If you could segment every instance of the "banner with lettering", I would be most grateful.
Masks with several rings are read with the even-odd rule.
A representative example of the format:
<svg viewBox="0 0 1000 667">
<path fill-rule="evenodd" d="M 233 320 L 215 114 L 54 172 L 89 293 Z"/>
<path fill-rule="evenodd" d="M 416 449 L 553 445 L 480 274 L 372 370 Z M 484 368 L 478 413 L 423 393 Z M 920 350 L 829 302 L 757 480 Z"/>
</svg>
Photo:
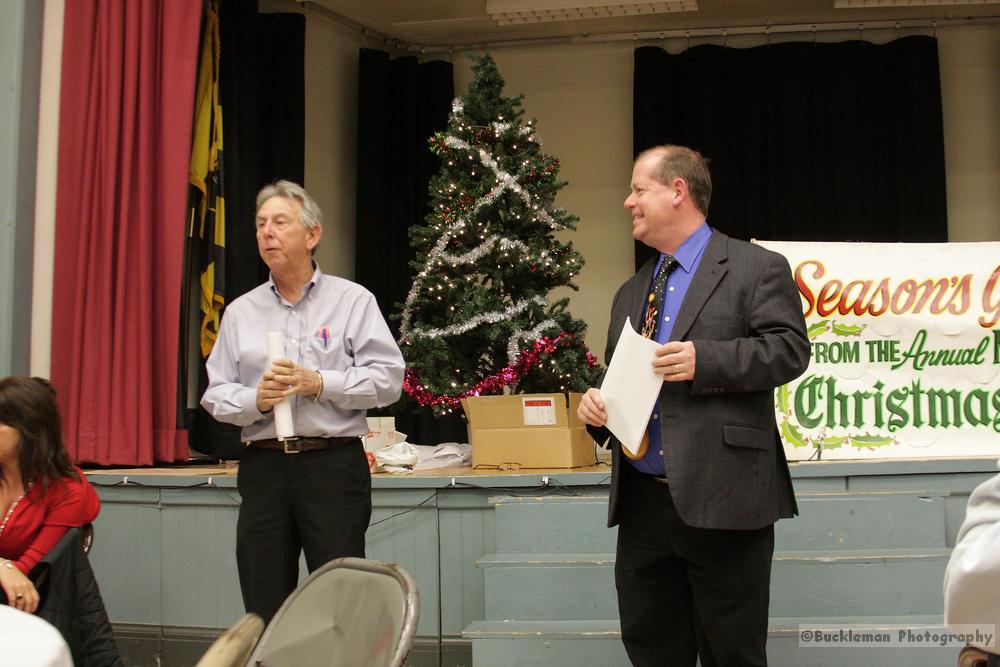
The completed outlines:
<svg viewBox="0 0 1000 667">
<path fill-rule="evenodd" d="M 776 242 L 756 242 L 787 257 L 799 290 L 812 347 L 810 366 L 800 378 L 775 391 L 775 409 L 788 460 L 808 460 L 983 456 L 1000 456 L 1000 243 L 896 244 Z"/>
</svg>

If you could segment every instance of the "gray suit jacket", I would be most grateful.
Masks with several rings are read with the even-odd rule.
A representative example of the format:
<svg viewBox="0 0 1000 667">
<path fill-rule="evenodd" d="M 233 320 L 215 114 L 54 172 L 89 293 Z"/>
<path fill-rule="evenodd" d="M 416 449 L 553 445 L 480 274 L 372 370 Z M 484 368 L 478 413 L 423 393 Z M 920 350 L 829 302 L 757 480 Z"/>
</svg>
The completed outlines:
<svg viewBox="0 0 1000 667">
<path fill-rule="evenodd" d="M 670 340 L 694 341 L 696 370 L 693 381 L 663 383 L 659 398 L 664 458 L 671 496 L 679 516 L 688 526 L 717 529 L 759 529 L 797 513 L 787 462 L 777 433 L 772 390 L 798 377 L 807 367 L 810 349 L 799 295 L 785 257 L 747 242 L 736 240 L 714 230 L 676 319 Z M 656 259 L 652 259 L 619 289 L 613 301 L 605 361 L 610 362 L 627 315 L 634 325 L 640 325 Z M 620 445 L 612 437 L 613 463 L 609 509 L 609 526 L 618 524 L 619 467 L 630 464 L 622 457 Z"/>
</svg>

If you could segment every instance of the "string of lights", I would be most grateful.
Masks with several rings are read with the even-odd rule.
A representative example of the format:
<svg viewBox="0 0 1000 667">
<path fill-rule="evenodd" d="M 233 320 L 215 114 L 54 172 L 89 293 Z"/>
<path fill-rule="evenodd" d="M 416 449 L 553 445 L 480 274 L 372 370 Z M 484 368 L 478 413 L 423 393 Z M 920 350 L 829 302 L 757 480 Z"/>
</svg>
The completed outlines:
<svg viewBox="0 0 1000 667">
<path fill-rule="evenodd" d="M 554 233 L 575 228 L 576 218 L 554 204 L 556 193 L 566 184 L 558 180 L 559 160 L 543 153 L 534 120 L 521 121 L 521 97 L 502 97 L 503 81 L 493 61 L 486 55 L 474 65 L 475 77 L 466 94 L 453 102 L 447 130 L 432 136 L 430 150 L 442 160 L 440 169 L 430 182 L 431 207 L 424 224 L 411 226 L 411 243 L 417 252 L 414 280 L 400 309 L 400 347 L 408 364 L 403 389 L 421 405 L 429 405 L 440 413 L 459 409 L 462 398 L 508 391 L 581 391 L 593 383 L 598 363 L 586 348 L 583 338 L 585 323 L 569 316 L 567 299 L 550 300 L 548 292 L 561 285 L 576 289 L 572 281 L 584 263 L 572 244 L 556 238 Z"/>
</svg>

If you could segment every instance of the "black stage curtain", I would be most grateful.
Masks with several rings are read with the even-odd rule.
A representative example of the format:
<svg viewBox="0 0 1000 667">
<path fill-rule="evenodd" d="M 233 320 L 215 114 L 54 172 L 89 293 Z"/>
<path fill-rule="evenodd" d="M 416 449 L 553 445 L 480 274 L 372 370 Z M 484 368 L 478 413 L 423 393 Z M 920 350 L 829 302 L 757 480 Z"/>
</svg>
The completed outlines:
<svg viewBox="0 0 1000 667">
<path fill-rule="evenodd" d="M 439 167 L 439 159 L 429 151 L 428 140 L 435 132 L 446 129 L 454 91 L 452 63 L 444 61 L 419 62 L 415 57 L 390 58 L 387 52 L 361 48 L 359 62 L 357 225 L 355 280 L 373 292 L 387 320 L 405 299 L 412 281 L 409 264 L 413 256 L 409 244 L 409 225 L 422 222 L 428 211 L 428 182 Z M 399 320 L 390 319 L 394 334 L 398 334 Z"/>
<path fill-rule="evenodd" d="M 357 226 L 355 280 L 373 292 L 394 333 L 398 335 L 398 314 L 412 283 L 410 263 L 414 256 L 409 244 L 408 230 L 411 225 L 422 222 L 428 211 L 428 182 L 439 167 L 439 159 L 429 151 L 428 139 L 436 132 L 446 129 L 454 93 L 453 64 L 443 61 L 420 62 L 413 56 L 391 59 L 387 52 L 361 48 L 359 58 Z M 381 413 L 395 415 L 397 429 L 408 434 L 410 441 L 422 444 L 466 440 L 465 424 L 458 417 L 434 419 L 429 410 L 420 410 L 405 398 L 392 409 Z"/>
<path fill-rule="evenodd" d="M 257 14 L 257 3 L 244 0 L 220 0 L 220 95 L 223 112 L 223 174 L 226 205 L 225 287 L 227 303 L 267 280 L 267 269 L 258 254 L 254 225 L 256 193 L 266 184 L 281 178 L 304 184 L 304 66 L 305 16 L 293 13 Z M 190 446 L 200 452 L 222 459 L 238 458 L 242 450 L 238 428 L 217 422 L 199 406 L 194 412 L 189 433 Z M 208 383 L 202 364 L 200 383 L 201 392 Z"/>
<path fill-rule="evenodd" d="M 781 43 L 741 50 L 705 44 L 672 56 L 658 47 L 640 47 L 634 54 L 633 147 L 635 154 L 662 143 L 689 145 L 710 159 L 714 190 L 708 218 L 712 225 L 737 238 L 804 241 L 947 242 L 947 223 L 942 120 L 937 43 L 932 37 L 907 37 L 881 46 L 858 41 L 833 44 Z M 636 243 L 636 267 L 641 266 L 652 251 Z"/>
<path fill-rule="evenodd" d="M 254 222 L 256 193 L 267 183 L 283 178 L 304 184 L 304 61 L 305 17 L 300 14 L 257 14 L 256 2 L 241 0 L 222 0 L 220 12 L 220 94 L 224 120 L 224 184 L 226 197 L 226 288 L 229 302 L 267 279 L 267 270 L 257 251 Z"/>
</svg>

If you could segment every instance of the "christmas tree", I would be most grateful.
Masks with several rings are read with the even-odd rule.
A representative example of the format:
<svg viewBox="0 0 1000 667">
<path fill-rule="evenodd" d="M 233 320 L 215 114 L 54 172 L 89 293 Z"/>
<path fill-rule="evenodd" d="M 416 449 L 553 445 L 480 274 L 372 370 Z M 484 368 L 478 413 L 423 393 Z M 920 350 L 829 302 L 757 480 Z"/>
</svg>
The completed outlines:
<svg viewBox="0 0 1000 667">
<path fill-rule="evenodd" d="M 416 276 L 401 313 L 400 346 L 408 365 L 403 389 L 421 406 L 431 406 L 439 415 L 459 408 L 462 397 L 488 394 L 585 391 L 598 376 L 597 361 L 584 344 L 585 323 L 570 316 L 566 297 L 551 303 L 547 294 L 559 285 L 578 289 L 571 279 L 582 269 L 583 259 L 570 244 L 555 239 L 555 232 L 574 229 L 578 218 L 553 205 L 557 192 L 567 184 L 557 179 L 560 161 L 542 152 L 534 120 L 521 123 L 523 97 L 503 97 L 504 81 L 490 55 L 475 59 L 474 78 L 465 95 L 454 101 L 447 131 L 430 138 L 431 150 L 441 158 L 441 169 L 430 181 L 431 210 L 423 224 L 411 227 L 410 237 L 417 259 L 411 264 Z"/>
</svg>

